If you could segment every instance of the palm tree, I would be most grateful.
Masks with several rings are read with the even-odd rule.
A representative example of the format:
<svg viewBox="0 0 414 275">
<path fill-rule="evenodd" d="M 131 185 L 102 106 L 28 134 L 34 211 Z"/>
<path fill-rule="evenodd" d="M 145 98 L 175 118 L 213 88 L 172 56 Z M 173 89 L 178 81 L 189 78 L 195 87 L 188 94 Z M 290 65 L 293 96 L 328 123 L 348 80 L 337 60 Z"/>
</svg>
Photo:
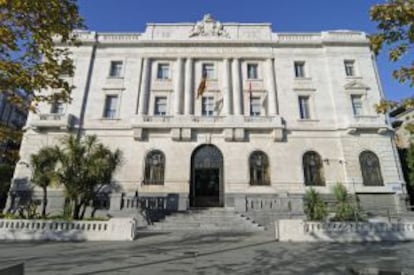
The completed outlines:
<svg viewBox="0 0 414 275">
<path fill-rule="evenodd" d="M 32 169 L 32 177 L 31 181 L 36 185 L 42 188 L 43 194 L 42 213 L 42 217 L 45 218 L 46 216 L 47 202 L 48 204 L 47 188 L 51 185 L 54 180 L 55 174 L 55 169 L 57 162 L 57 157 L 56 150 L 51 147 L 43 147 L 37 154 L 31 155 L 30 162 Z"/>
<path fill-rule="evenodd" d="M 65 187 L 67 195 L 73 206 L 73 219 L 82 219 L 89 204 L 104 187 L 110 184 L 114 173 L 121 163 L 122 157 L 121 151 L 118 149 L 113 152 L 110 149 L 99 142 L 96 136 L 87 136 L 81 140 L 73 136 L 69 136 L 64 139 L 62 148 L 56 147 L 58 158 L 60 163 L 57 172 L 58 179 Z"/>
</svg>

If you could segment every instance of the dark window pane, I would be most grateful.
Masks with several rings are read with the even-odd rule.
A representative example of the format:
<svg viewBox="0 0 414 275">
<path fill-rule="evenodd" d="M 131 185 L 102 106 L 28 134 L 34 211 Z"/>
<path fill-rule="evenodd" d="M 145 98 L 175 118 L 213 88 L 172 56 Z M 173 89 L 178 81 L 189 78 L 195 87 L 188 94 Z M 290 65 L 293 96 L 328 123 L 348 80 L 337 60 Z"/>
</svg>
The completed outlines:
<svg viewBox="0 0 414 275">
<path fill-rule="evenodd" d="M 322 160 L 319 154 L 315 152 L 311 151 L 310 152 L 306 152 L 303 157 L 303 165 L 304 173 L 305 185 L 312 186 L 321 186 L 325 185 L 325 183 L 323 173 L 323 167 Z"/>
<path fill-rule="evenodd" d="M 270 178 L 269 163 L 267 155 L 263 152 L 259 151 L 256 151 L 251 154 L 249 158 L 250 174 L 250 185 L 270 185 Z"/>
<path fill-rule="evenodd" d="M 372 152 L 370 151 L 365 151 L 360 154 L 359 158 L 360 164 L 363 180 L 363 184 L 369 186 L 381 186 L 383 185 L 383 181 L 378 157 Z"/>
<path fill-rule="evenodd" d="M 144 184 L 150 184 L 163 185 L 164 183 L 165 158 L 164 154 L 160 151 L 159 150 L 156 150 L 149 152 L 147 156 L 146 155 L 145 166 L 145 173 Z"/>
</svg>

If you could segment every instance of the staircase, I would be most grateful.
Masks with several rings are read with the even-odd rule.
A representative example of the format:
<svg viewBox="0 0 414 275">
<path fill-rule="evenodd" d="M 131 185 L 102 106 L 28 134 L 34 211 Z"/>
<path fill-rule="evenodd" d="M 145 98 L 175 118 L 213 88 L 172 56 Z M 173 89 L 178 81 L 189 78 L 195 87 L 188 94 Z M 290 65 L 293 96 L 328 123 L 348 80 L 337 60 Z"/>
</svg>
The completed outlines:
<svg viewBox="0 0 414 275">
<path fill-rule="evenodd" d="M 183 231 L 188 232 L 192 231 L 207 232 L 258 232 L 263 231 L 266 229 L 247 217 L 240 214 L 234 210 L 229 208 L 207 208 L 203 209 L 193 209 L 183 212 L 178 212 L 165 216 L 165 218 L 143 228 L 138 229 L 139 232 L 174 232 Z"/>
</svg>

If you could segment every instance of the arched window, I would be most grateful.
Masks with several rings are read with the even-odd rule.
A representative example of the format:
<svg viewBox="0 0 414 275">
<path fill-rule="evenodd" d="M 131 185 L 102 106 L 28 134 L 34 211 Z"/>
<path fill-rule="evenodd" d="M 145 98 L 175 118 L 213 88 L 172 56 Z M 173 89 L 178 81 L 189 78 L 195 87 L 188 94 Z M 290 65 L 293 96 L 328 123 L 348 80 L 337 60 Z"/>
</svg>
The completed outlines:
<svg viewBox="0 0 414 275">
<path fill-rule="evenodd" d="M 153 150 L 147 154 L 145 161 L 145 173 L 144 184 L 155 184 L 160 185 L 164 184 L 165 159 L 164 155 L 161 151 L 157 150 Z"/>
<path fill-rule="evenodd" d="M 311 151 L 307 152 L 303 155 L 303 167 L 304 171 L 305 185 L 312 186 L 321 186 L 325 185 L 325 183 L 323 173 L 323 167 L 322 160 L 320 156 L 317 152 Z"/>
<path fill-rule="evenodd" d="M 259 151 L 254 151 L 256 152 L 251 153 L 249 160 L 250 172 L 250 185 L 270 185 L 270 180 L 269 163 L 267 155 L 263 152 Z"/>
<path fill-rule="evenodd" d="M 369 186 L 378 186 L 383 185 L 383 181 L 381 173 L 380 164 L 379 160 L 375 153 L 374 153 L 370 151 L 365 151 L 360 154 L 359 158 L 360 164 L 363 180 L 363 184 Z"/>
</svg>

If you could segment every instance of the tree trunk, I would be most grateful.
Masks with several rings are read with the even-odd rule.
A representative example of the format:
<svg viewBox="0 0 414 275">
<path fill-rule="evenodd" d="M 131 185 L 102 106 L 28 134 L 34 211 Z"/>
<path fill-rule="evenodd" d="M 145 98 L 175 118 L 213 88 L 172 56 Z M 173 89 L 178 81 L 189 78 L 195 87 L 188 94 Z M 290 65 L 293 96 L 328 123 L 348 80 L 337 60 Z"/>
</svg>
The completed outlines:
<svg viewBox="0 0 414 275">
<path fill-rule="evenodd" d="M 77 197 L 76 199 L 73 200 L 74 205 L 73 214 L 73 219 L 78 220 L 79 220 L 79 214 L 82 204 L 82 203 L 77 202 L 79 201 Z"/>
<path fill-rule="evenodd" d="M 46 216 L 46 212 L 48 200 L 47 193 L 47 187 L 43 187 L 42 190 L 43 188 L 43 195 L 42 212 L 42 218 L 45 218 Z"/>
<path fill-rule="evenodd" d="M 83 201 L 83 206 L 81 214 L 80 219 L 83 219 L 86 211 L 87 205 L 88 207 L 88 203 L 87 201 Z"/>
</svg>

